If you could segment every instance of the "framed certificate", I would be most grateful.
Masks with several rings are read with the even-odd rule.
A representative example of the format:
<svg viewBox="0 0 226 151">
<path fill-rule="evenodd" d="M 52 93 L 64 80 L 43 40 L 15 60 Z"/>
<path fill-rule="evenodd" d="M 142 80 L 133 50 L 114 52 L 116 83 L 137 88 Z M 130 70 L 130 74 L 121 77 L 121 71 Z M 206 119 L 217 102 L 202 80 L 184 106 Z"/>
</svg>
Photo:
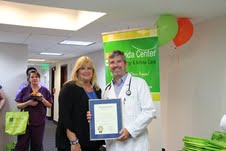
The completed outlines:
<svg viewBox="0 0 226 151">
<path fill-rule="evenodd" d="M 90 99 L 89 102 L 89 109 L 92 115 L 90 125 L 90 140 L 97 140 L 114 139 L 120 136 L 119 132 L 121 131 L 122 127 L 122 120 L 121 103 L 121 99 Z"/>
</svg>

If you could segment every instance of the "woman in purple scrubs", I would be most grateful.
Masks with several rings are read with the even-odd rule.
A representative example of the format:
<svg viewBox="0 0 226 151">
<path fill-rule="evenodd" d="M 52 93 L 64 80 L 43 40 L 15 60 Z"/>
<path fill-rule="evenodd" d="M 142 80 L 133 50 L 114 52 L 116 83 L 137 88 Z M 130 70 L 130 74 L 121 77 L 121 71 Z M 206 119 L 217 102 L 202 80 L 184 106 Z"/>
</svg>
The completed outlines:
<svg viewBox="0 0 226 151">
<path fill-rule="evenodd" d="M 29 84 L 27 87 L 23 88 L 21 92 L 18 94 L 15 100 L 17 103 L 17 107 L 24 110 L 29 112 L 29 122 L 27 126 L 26 133 L 18 136 L 17 143 L 15 149 L 15 151 L 26 151 L 29 147 L 29 143 L 30 145 L 30 149 L 33 151 L 42 151 L 42 144 L 44 135 L 45 121 L 46 116 L 47 108 L 51 108 L 53 101 L 52 102 L 52 97 L 48 89 L 42 86 L 40 86 L 40 74 L 36 71 L 30 71 L 28 77 Z"/>
</svg>

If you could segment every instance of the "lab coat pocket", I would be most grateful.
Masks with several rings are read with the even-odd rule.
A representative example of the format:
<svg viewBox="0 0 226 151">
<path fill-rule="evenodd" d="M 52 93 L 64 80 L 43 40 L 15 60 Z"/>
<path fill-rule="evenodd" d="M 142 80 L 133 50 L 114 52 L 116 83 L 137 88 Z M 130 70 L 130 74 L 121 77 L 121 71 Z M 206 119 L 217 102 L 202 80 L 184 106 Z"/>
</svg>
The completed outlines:
<svg viewBox="0 0 226 151">
<path fill-rule="evenodd" d="M 139 105 L 137 101 L 137 97 L 135 96 L 131 96 L 133 95 L 126 97 L 124 100 L 125 114 L 128 115 L 133 116 L 137 115 L 137 114 L 139 110 Z"/>
</svg>

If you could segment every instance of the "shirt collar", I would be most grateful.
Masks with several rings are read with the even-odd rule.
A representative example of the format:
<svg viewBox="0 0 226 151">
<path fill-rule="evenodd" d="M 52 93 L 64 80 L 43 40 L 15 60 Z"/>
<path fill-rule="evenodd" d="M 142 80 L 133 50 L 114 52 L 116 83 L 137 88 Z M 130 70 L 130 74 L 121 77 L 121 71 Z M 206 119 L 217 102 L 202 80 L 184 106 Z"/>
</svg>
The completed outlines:
<svg viewBox="0 0 226 151">
<path fill-rule="evenodd" d="M 128 75 L 128 73 L 126 73 L 120 80 L 119 86 L 121 83 L 124 83 Z M 114 85 L 116 84 L 115 80 L 113 79 L 112 81 Z"/>
</svg>

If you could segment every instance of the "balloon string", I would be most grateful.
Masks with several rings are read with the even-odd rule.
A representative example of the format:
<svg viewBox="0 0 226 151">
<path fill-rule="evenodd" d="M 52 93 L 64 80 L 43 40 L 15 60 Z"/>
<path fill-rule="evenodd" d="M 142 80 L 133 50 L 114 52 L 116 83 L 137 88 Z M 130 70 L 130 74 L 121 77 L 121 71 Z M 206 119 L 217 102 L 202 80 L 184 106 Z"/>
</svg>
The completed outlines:
<svg viewBox="0 0 226 151">
<path fill-rule="evenodd" d="M 179 63 L 180 59 L 179 61 L 180 57 L 181 56 L 177 55 L 178 65 Z"/>
<path fill-rule="evenodd" d="M 177 58 L 177 64 L 178 62 L 178 65 L 180 60 L 178 51 L 176 50 L 176 46 L 175 48 L 174 52 L 175 50 L 175 55 Z"/>
</svg>

